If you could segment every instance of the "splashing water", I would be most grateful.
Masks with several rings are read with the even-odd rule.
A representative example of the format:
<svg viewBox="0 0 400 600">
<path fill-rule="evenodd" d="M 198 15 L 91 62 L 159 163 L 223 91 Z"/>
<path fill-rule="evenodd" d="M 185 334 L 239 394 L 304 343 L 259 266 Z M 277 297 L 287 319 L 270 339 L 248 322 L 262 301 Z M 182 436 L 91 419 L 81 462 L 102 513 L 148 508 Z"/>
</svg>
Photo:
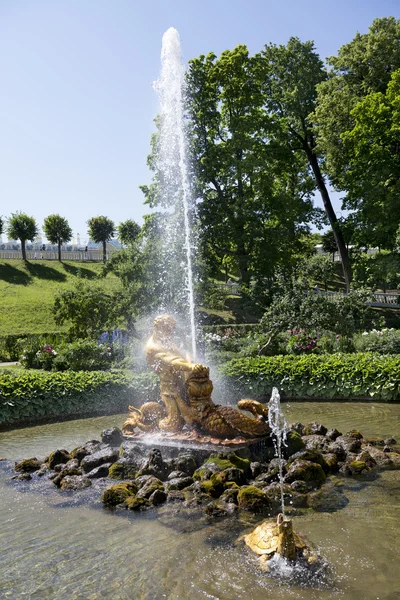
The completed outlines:
<svg viewBox="0 0 400 600">
<path fill-rule="evenodd" d="M 169 298 L 178 294 L 178 303 L 181 307 L 186 303 L 189 315 L 193 361 L 196 355 L 196 332 L 194 310 L 192 255 L 193 242 L 189 216 L 193 207 L 186 154 L 184 106 L 185 71 L 182 62 L 179 32 L 171 27 L 163 34 L 161 60 L 162 65 L 160 79 L 153 85 L 159 96 L 160 107 L 159 120 L 160 132 L 157 165 L 162 206 L 171 212 L 166 220 L 166 229 L 164 233 L 162 277 L 165 289 L 169 291 Z M 169 309 L 168 301 L 165 297 L 160 299 L 163 310 Z M 184 282 L 182 283 L 178 274 L 184 272 Z"/>
<path fill-rule="evenodd" d="M 281 409 L 280 396 L 277 388 L 273 387 L 271 397 L 268 406 L 269 409 L 268 416 L 269 425 L 272 431 L 275 450 L 279 466 L 279 480 L 281 495 L 281 511 L 283 515 L 285 515 L 284 502 L 283 479 L 283 468 L 282 445 L 286 446 L 287 430 L 287 422 Z"/>
</svg>

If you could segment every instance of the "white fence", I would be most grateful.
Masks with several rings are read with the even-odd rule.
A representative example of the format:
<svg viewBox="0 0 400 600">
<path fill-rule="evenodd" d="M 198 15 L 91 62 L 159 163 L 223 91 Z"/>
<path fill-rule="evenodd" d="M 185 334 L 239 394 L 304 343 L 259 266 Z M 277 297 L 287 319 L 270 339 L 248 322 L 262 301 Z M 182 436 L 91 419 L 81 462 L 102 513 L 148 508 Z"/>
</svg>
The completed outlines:
<svg viewBox="0 0 400 600">
<path fill-rule="evenodd" d="M 103 254 L 102 250 L 74 251 L 63 251 L 62 249 L 61 256 L 62 260 L 75 261 L 82 261 L 86 260 L 93 261 L 103 261 Z M 27 260 L 58 260 L 58 252 L 50 250 L 41 251 L 27 250 L 26 255 Z M 22 255 L 21 251 L 9 250 L 0 250 L 0 259 L 22 259 Z M 108 253 L 107 258 L 108 260 Z"/>
</svg>

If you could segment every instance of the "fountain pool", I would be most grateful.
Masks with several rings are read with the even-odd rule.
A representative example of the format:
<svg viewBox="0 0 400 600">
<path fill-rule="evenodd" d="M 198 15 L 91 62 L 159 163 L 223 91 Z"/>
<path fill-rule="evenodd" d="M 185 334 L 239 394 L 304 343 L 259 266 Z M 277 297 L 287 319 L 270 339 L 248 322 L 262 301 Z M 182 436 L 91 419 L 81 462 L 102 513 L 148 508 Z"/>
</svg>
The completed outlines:
<svg viewBox="0 0 400 600">
<path fill-rule="evenodd" d="M 246 522 L 235 517 L 215 521 L 175 504 L 144 513 L 106 511 L 100 503 L 88 506 L 79 502 L 79 495 L 52 490 L 45 494 L 30 489 L 28 484 L 9 484 L 10 474 L 4 461 L 0 466 L 0 514 L 1 530 L 0 567 L 0 598 L 50 600 L 145 599 L 194 600 L 204 598 L 226 600 L 259 600 L 271 597 L 282 599 L 309 599 L 394 600 L 400 596 L 396 543 L 400 534 L 400 471 L 386 471 L 373 480 L 353 479 L 343 480 L 349 504 L 335 513 L 310 512 L 293 518 L 294 526 L 316 544 L 331 566 L 331 572 L 319 580 L 307 583 L 272 577 L 260 571 L 257 557 L 236 539 L 263 519 L 246 514 Z M 356 427 L 366 436 L 400 437 L 400 405 L 360 403 L 311 403 L 282 404 L 288 423 L 300 420 L 304 423 L 316 421 L 343 431 Z M 113 425 L 121 427 L 126 415 L 113 416 L 58 423 L 0 433 L 0 456 L 12 460 L 33 456 L 43 457 L 56 447 L 64 447 L 69 450 L 91 438 L 98 439 L 102 430 Z"/>
</svg>

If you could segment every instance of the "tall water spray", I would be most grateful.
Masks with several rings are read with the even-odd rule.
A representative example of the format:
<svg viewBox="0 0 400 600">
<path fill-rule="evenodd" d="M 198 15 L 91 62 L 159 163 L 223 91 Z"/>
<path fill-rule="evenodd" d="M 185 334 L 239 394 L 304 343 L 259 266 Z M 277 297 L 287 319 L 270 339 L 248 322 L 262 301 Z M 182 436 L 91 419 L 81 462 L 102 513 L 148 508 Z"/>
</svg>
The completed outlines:
<svg viewBox="0 0 400 600">
<path fill-rule="evenodd" d="M 156 165 L 158 172 L 158 180 L 161 205 L 165 208 L 166 216 L 163 246 L 163 266 L 160 274 L 165 290 L 169 290 L 170 298 L 180 294 L 181 305 L 185 303 L 181 287 L 183 287 L 189 314 L 192 352 L 194 360 L 196 355 L 196 329 L 195 325 L 192 256 L 193 243 L 190 222 L 190 214 L 193 207 L 191 195 L 186 150 L 184 111 L 185 70 L 182 63 L 179 32 L 172 27 L 163 34 L 162 44 L 160 77 L 154 85 L 159 97 L 160 108 L 158 120 L 159 134 Z M 163 309 L 170 310 L 167 291 L 160 300 Z M 183 285 L 177 275 L 177 271 L 184 274 Z"/>
<path fill-rule="evenodd" d="M 283 468 L 282 445 L 286 445 L 287 431 L 287 423 L 281 408 L 280 401 L 280 396 L 277 388 L 272 388 L 272 394 L 268 406 L 268 421 L 272 432 L 274 444 L 279 466 L 279 480 L 281 495 L 281 502 L 282 514 L 285 515 L 284 504 L 283 479 Z"/>
</svg>

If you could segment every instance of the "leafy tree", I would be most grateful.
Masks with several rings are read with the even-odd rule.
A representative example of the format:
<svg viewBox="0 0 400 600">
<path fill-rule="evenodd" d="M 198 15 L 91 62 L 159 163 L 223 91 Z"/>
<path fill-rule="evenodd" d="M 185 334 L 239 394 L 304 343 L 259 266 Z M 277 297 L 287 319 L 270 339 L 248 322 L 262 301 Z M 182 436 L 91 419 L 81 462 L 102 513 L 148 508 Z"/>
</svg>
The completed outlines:
<svg viewBox="0 0 400 600">
<path fill-rule="evenodd" d="M 317 95 L 316 86 L 326 80 L 327 75 L 322 62 L 315 51 L 313 43 L 309 41 L 303 43 L 297 38 L 291 38 L 286 46 L 268 45 L 258 56 L 258 65 L 262 86 L 261 90 L 264 97 L 267 109 L 276 123 L 280 125 L 279 129 L 284 134 L 289 148 L 296 152 L 300 151 L 304 154 L 310 167 L 317 187 L 321 195 L 327 217 L 334 233 L 343 268 L 347 289 L 350 289 L 351 275 L 351 269 L 348 253 L 338 219 L 332 205 L 323 174 L 316 142 L 316 130 L 309 115 L 314 111 Z"/>
<path fill-rule="evenodd" d="M 308 176 L 306 163 L 300 154 L 271 140 L 277 125 L 273 123 L 264 106 L 256 60 L 249 56 L 246 46 L 241 45 L 231 51 L 224 51 L 219 58 L 212 54 L 194 59 L 190 63 L 187 80 L 188 120 L 192 166 L 195 177 L 195 196 L 201 199 L 197 207 L 200 224 L 200 244 L 211 274 L 219 272 L 228 259 L 239 276 L 243 286 L 248 289 L 251 279 L 259 281 L 272 275 L 280 263 L 289 263 L 298 246 L 300 236 L 309 229 L 307 224 L 313 213 L 311 197 L 312 183 Z"/>
<path fill-rule="evenodd" d="M 36 220 L 25 213 L 20 212 L 12 213 L 12 214 L 8 222 L 7 232 L 11 240 L 12 239 L 19 239 L 21 243 L 22 257 L 25 262 L 26 260 L 26 241 L 33 241 L 39 233 L 39 229 Z"/>
<path fill-rule="evenodd" d="M 335 265 L 328 257 L 321 255 L 314 255 L 301 263 L 300 263 L 298 271 L 305 280 L 309 281 L 310 285 L 322 282 L 326 292 L 328 289 L 328 284 L 332 281 L 335 274 Z"/>
<path fill-rule="evenodd" d="M 128 218 L 128 220 L 119 224 L 117 228 L 118 234 L 121 244 L 128 246 L 134 243 L 137 239 L 140 233 L 141 227 L 133 220 Z"/>
<path fill-rule="evenodd" d="M 107 293 L 99 286 L 86 281 L 78 281 L 74 288 L 57 293 L 54 300 L 53 312 L 56 324 L 62 325 L 66 322 L 70 323 L 69 334 L 77 338 L 96 337 L 105 330 L 116 328 L 121 321 L 132 323 L 134 310 L 133 305 L 128 306 L 125 296 L 121 290 L 117 290 L 111 293 Z"/>
<path fill-rule="evenodd" d="M 375 290 L 380 289 L 385 292 L 389 289 L 398 289 L 400 284 L 400 253 L 383 251 L 374 255 L 362 254 L 358 256 L 355 262 L 354 275 L 355 283 L 359 286 L 367 286 Z"/>
<path fill-rule="evenodd" d="M 58 214 L 52 214 L 45 218 L 43 228 L 46 236 L 50 243 L 57 244 L 58 248 L 58 260 L 61 261 L 61 245 L 66 242 L 70 241 L 72 237 L 72 230 L 68 223 L 66 218 L 62 217 Z"/>
<path fill-rule="evenodd" d="M 87 221 L 88 227 L 88 231 L 91 238 L 97 243 L 103 243 L 103 262 L 106 263 L 106 244 L 112 237 L 115 231 L 115 227 L 114 222 L 105 216 L 99 216 L 91 218 Z"/>
<path fill-rule="evenodd" d="M 328 59 L 331 69 L 328 79 L 318 85 L 318 98 L 314 118 L 318 134 L 318 147 L 326 159 L 326 169 L 335 188 L 346 192 L 343 202 L 343 208 L 355 211 L 352 216 L 355 232 L 355 240 L 360 246 L 373 245 L 383 248 L 393 249 L 396 229 L 400 221 L 399 172 L 400 162 L 399 139 L 399 116 L 400 20 L 390 17 L 374 20 L 367 34 L 357 34 L 351 42 L 341 47 L 337 55 Z"/>
<path fill-rule="evenodd" d="M 322 247 L 325 253 L 332 254 L 332 263 L 334 260 L 334 256 L 335 254 L 338 250 L 336 241 L 333 230 L 331 229 L 330 229 L 323 234 L 322 239 Z"/>
<path fill-rule="evenodd" d="M 3 232 L 4 228 L 4 222 L 1 216 L 0 219 L 0 236 Z"/>
</svg>

